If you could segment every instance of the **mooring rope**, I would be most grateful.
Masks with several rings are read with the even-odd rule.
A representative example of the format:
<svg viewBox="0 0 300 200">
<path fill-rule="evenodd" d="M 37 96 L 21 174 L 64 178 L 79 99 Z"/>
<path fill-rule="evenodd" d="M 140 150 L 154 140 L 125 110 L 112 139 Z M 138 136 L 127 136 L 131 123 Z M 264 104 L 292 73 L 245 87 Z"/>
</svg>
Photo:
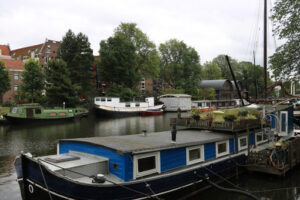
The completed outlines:
<svg viewBox="0 0 300 200">
<path fill-rule="evenodd" d="M 53 200 L 52 197 L 51 193 L 49 189 L 45 178 L 44 173 L 41 166 L 40 159 L 37 159 L 39 166 L 42 176 L 44 182 L 48 193 L 51 200 Z"/>
<path fill-rule="evenodd" d="M 163 200 L 158 197 L 159 196 L 155 196 L 142 192 L 139 191 L 123 185 L 117 183 L 109 180 L 105 179 L 106 181 L 115 185 L 123 188 L 136 193 L 144 196 L 148 198 L 156 199 L 161 200 Z M 59 168 L 64 170 L 69 171 L 73 173 L 75 173 L 82 176 L 91 177 L 85 174 L 68 169 L 66 169 L 57 165 L 54 164 L 45 160 L 41 160 L 44 162 Z M 41 163 L 38 161 L 42 159 L 37 159 L 40 167 L 40 169 L 42 173 L 43 178 L 48 191 L 49 191 L 48 187 L 46 183 L 45 178 L 43 174 L 43 172 L 41 168 Z M 150 186 L 149 189 L 150 187 L 150 191 L 152 190 Z M 154 195 L 156 194 L 153 191 Z M 52 200 L 52 197 L 50 196 L 51 198 L 50 199 Z M 48 194 L 50 195 L 50 193 Z"/>
</svg>

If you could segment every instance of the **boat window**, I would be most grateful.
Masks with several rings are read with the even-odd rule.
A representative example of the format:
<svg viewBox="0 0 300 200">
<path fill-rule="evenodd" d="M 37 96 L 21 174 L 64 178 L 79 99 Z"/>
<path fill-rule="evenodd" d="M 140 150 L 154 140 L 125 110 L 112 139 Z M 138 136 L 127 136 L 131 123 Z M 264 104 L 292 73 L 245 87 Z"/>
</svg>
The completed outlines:
<svg viewBox="0 0 300 200">
<path fill-rule="evenodd" d="M 135 178 L 151 174 L 160 172 L 159 153 L 149 153 L 151 154 L 138 155 L 134 156 L 134 178 Z"/>
<path fill-rule="evenodd" d="M 110 102 L 113 100 L 111 98 L 107 98 L 107 101 Z"/>
<path fill-rule="evenodd" d="M 258 132 L 257 134 L 256 132 L 256 145 L 266 142 L 268 139 L 268 138 L 267 134 L 262 132 Z"/>
<path fill-rule="evenodd" d="M 105 102 L 106 98 L 101 98 L 101 102 Z"/>
<path fill-rule="evenodd" d="M 74 112 L 70 109 L 69 112 L 70 113 Z"/>
<path fill-rule="evenodd" d="M 100 98 L 97 98 L 94 100 L 99 101 L 100 101 Z"/>
<path fill-rule="evenodd" d="M 19 114 L 22 114 L 23 113 L 22 108 L 18 108 L 17 110 Z"/>
<path fill-rule="evenodd" d="M 18 110 L 17 107 L 13 107 L 11 113 L 16 114 Z"/>
<path fill-rule="evenodd" d="M 41 109 L 40 108 L 36 108 L 35 110 L 35 114 L 41 114 Z"/>
<path fill-rule="evenodd" d="M 140 104 L 138 103 L 137 102 L 135 106 L 137 107 L 140 107 Z"/>
<path fill-rule="evenodd" d="M 227 141 L 223 141 L 221 142 L 217 142 L 216 145 L 216 157 L 218 157 L 229 154 L 229 142 Z"/>
<path fill-rule="evenodd" d="M 52 116 L 56 116 L 56 113 L 51 113 L 48 115 Z"/>
<path fill-rule="evenodd" d="M 248 146 L 248 137 L 246 136 L 242 136 L 244 137 L 240 137 L 238 141 L 238 146 L 240 151 L 241 150 L 246 149 Z"/>
<path fill-rule="evenodd" d="M 59 116 L 66 116 L 66 113 L 59 113 Z"/>
<path fill-rule="evenodd" d="M 197 163 L 203 161 L 204 161 L 204 150 L 203 145 L 199 146 L 193 147 L 188 147 L 187 150 L 186 154 L 187 160 L 187 164 L 192 164 Z"/>
<path fill-rule="evenodd" d="M 130 107 L 130 103 L 126 103 L 125 105 L 126 107 Z"/>
</svg>

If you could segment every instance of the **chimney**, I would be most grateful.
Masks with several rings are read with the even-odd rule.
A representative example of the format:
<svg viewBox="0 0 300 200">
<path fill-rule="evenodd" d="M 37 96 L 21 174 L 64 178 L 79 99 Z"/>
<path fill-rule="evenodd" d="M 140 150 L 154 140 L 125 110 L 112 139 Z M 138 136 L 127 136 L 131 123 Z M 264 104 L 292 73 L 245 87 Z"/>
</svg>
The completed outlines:
<svg viewBox="0 0 300 200">
<path fill-rule="evenodd" d="M 171 131 L 172 143 L 176 143 L 176 135 L 177 131 L 176 128 L 176 124 L 173 124 L 172 127 Z"/>
</svg>

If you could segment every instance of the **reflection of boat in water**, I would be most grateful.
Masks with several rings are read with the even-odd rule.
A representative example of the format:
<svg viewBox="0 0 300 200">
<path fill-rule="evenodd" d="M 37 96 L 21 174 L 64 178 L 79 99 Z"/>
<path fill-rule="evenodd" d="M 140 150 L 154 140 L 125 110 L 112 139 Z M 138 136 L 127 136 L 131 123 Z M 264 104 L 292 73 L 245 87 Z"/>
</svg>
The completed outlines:
<svg viewBox="0 0 300 200">
<path fill-rule="evenodd" d="M 61 121 L 68 120 L 72 120 L 76 117 L 80 117 L 81 113 L 82 113 L 79 109 L 73 108 L 65 108 L 67 109 L 59 108 L 47 109 L 38 104 L 22 104 L 24 105 L 19 105 L 12 108 L 10 113 L 8 113 L 5 117 L 9 122 L 16 123 L 38 122 Z"/>
<path fill-rule="evenodd" d="M 130 116 L 139 115 L 144 111 L 151 109 L 162 109 L 164 105 L 154 105 L 154 97 L 151 97 L 145 98 L 145 102 L 120 102 L 120 98 L 116 97 L 96 97 L 94 100 L 94 109 L 97 115 L 102 116 Z"/>
<path fill-rule="evenodd" d="M 149 116 L 162 115 L 164 111 L 162 110 L 164 109 L 149 109 L 145 111 L 142 111 L 141 114 L 143 116 Z"/>
</svg>

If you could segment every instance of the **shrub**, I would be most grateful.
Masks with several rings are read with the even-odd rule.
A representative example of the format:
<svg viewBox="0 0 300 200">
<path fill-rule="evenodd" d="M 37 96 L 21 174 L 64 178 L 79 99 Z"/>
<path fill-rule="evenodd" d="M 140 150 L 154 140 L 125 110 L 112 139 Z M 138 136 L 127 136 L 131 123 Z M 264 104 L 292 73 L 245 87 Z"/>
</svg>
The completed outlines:
<svg viewBox="0 0 300 200">
<path fill-rule="evenodd" d="M 227 115 L 225 115 L 224 118 L 225 121 L 229 121 L 232 122 L 236 120 L 237 118 L 235 115 L 231 114 Z"/>
<path fill-rule="evenodd" d="M 238 116 L 241 117 L 246 117 L 248 115 L 249 111 L 247 110 L 241 110 L 238 112 Z"/>
<path fill-rule="evenodd" d="M 17 105 L 15 103 L 10 101 L 7 101 L 3 103 L 2 106 L 5 107 L 11 107 Z"/>
<path fill-rule="evenodd" d="M 200 109 L 194 108 L 189 111 L 188 112 L 194 116 L 200 116 L 200 115 L 202 112 Z"/>
</svg>

